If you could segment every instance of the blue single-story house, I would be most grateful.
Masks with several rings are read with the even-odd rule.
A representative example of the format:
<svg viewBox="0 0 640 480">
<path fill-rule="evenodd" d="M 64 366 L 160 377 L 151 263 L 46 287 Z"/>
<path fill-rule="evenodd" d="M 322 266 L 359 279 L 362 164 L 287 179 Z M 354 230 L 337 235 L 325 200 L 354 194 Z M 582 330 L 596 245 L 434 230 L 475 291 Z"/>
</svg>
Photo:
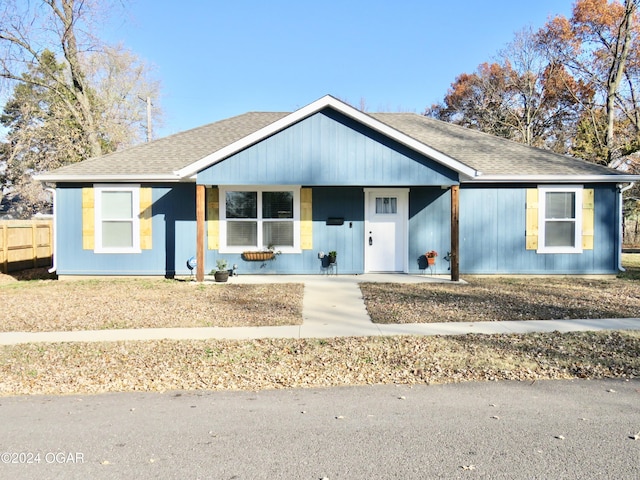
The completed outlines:
<svg viewBox="0 0 640 480">
<path fill-rule="evenodd" d="M 411 113 L 364 113 L 328 95 L 292 113 L 251 112 L 43 174 L 37 178 L 55 187 L 54 209 L 56 238 L 55 267 L 59 275 L 189 275 L 187 260 L 197 258 L 197 279 L 214 269 L 219 258 L 238 266 L 238 273 L 311 274 L 324 272 L 321 252 L 337 251 L 340 275 L 371 272 L 421 272 L 425 251 L 438 251 L 436 273 L 467 274 L 612 274 L 620 271 L 622 190 L 639 177 Z M 273 261 L 253 260 L 253 254 L 270 246 L 281 253 Z"/>
</svg>

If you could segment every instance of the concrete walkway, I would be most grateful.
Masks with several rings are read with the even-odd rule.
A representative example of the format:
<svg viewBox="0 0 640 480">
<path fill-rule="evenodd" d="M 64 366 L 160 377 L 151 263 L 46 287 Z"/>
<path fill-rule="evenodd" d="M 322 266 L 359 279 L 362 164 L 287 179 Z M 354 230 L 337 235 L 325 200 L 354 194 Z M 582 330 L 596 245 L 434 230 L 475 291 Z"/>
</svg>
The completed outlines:
<svg viewBox="0 0 640 480">
<path fill-rule="evenodd" d="M 433 335 L 460 335 L 469 333 L 496 334 L 512 333 L 590 331 L 605 330 L 640 330 L 640 318 L 624 319 L 518 321 L 408 324 L 374 324 L 368 316 L 358 284 L 362 282 L 388 282 L 401 283 L 450 282 L 446 276 L 434 276 L 387 274 L 376 275 L 306 276 L 245 275 L 231 278 L 231 283 L 304 283 L 303 324 L 295 326 L 263 327 L 229 327 L 130 329 L 59 332 L 10 332 L 0 333 L 0 345 L 41 342 L 87 342 L 174 339 L 180 340 L 282 338 L 325 338 L 351 336 Z"/>
</svg>

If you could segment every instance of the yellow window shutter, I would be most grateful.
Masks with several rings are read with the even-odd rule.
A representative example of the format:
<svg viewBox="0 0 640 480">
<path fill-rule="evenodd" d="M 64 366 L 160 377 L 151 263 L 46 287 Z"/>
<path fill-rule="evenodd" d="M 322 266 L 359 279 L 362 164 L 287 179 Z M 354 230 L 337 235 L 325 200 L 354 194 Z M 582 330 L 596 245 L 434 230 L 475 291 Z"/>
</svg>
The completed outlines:
<svg viewBox="0 0 640 480">
<path fill-rule="evenodd" d="M 141 188 L 139 193 L 140 199 L 140 248 L 143 250 L 147 250 L 152 249 L 152 188 Z"/>
<path fill-rule="evenodd" d="M 594 199 L 594 189 L 585 189 L 583 192 L 582 219 L 582 248 L 585 250 L 593 250 L 594 246 L 594 208 L 595 204 Z"/>
<path fill-rule="evenodd" d="M 539 235 L 538 237 L 539 221 L 538 214 L 539 196 L 538 189 L 526 189 L 526 250 L 538 250 Z"/>
<path fill-rule="evenodd" d="M 301 206 L 300 217 L 301 249 L 306 250 L 313 249 L 313 228 L 312 205 L 312 188 L 302 188 L 300 192 L 300 198 Z"/>
<path fill-rule="evenodd" d="M 219 188 L 208 188 L 206 191 L 206 214 L 208 250 L 215 250 L 219 249 Z"/>
<path fill-rule="evenodd" d="M 86 250 L 93 250 L 95 243 L 95 223 L 94 200 L 94 189 L 89 187 L 90 188 L 82 188 L 82 248 Z"/>
</svg>

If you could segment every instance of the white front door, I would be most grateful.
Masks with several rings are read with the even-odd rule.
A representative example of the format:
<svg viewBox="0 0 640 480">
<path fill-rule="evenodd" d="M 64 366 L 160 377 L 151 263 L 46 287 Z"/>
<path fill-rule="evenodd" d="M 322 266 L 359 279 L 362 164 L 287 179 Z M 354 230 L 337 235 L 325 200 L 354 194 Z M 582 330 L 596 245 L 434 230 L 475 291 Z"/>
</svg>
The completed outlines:
<svg viewBox="0 0 640 480">
<path fill-rule="evenodd" d="M 365 189 L 365 272 L 406 272 L 407 242 L 408 196 L 408 189 Z"/>
</svg>

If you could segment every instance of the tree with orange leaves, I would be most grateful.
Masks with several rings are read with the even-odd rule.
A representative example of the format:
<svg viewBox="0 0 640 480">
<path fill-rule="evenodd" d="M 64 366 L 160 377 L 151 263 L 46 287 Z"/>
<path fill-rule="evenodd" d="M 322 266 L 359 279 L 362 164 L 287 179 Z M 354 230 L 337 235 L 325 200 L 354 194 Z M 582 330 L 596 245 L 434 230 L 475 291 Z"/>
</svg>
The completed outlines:
<svg viewBox="0 0 640 480">
<path fill-rule="evenodd" d="M 574 84 L 568 82 L 562 86 L 581 103 L 582 113 L 578 126 L 573 153 L 606 164 L 615 165 L 619 159 L 640 150 L 640 102 L 638 90 L 640 77 L 640 20 L 638 14 L 638 0 L 611 1 L 601 0 L 577 0 L 570 19 L 558 16 L 550 20 L 537 35 L 538 43 L 552 61 L 564 66 L 574 79 L 594 92 L 593 96 L 585 98 L 579 95 Z"/>
<path fill-rule="evenodd" d="M 442 103 L 433 106 L 425 113 L 433 117 L 517 141 L 529 145 L 551 149 L 560 153 L 567 153 L 570 146 L 570 139 L 579 115 L 579 103 L 576 97 L 567 93 L 564 84 L 571 84 L 581 97 L 591 95 L 590 90 L 574 81 L 562 65 L 556 62 L 550 62 L 541 52 L 531 29 L 526 29 L 516 34 L 515 40 L 502 51 L 498 62 L 481 64 L 473 74 L 460 74 L 453 83 Z"/>
</svg>

